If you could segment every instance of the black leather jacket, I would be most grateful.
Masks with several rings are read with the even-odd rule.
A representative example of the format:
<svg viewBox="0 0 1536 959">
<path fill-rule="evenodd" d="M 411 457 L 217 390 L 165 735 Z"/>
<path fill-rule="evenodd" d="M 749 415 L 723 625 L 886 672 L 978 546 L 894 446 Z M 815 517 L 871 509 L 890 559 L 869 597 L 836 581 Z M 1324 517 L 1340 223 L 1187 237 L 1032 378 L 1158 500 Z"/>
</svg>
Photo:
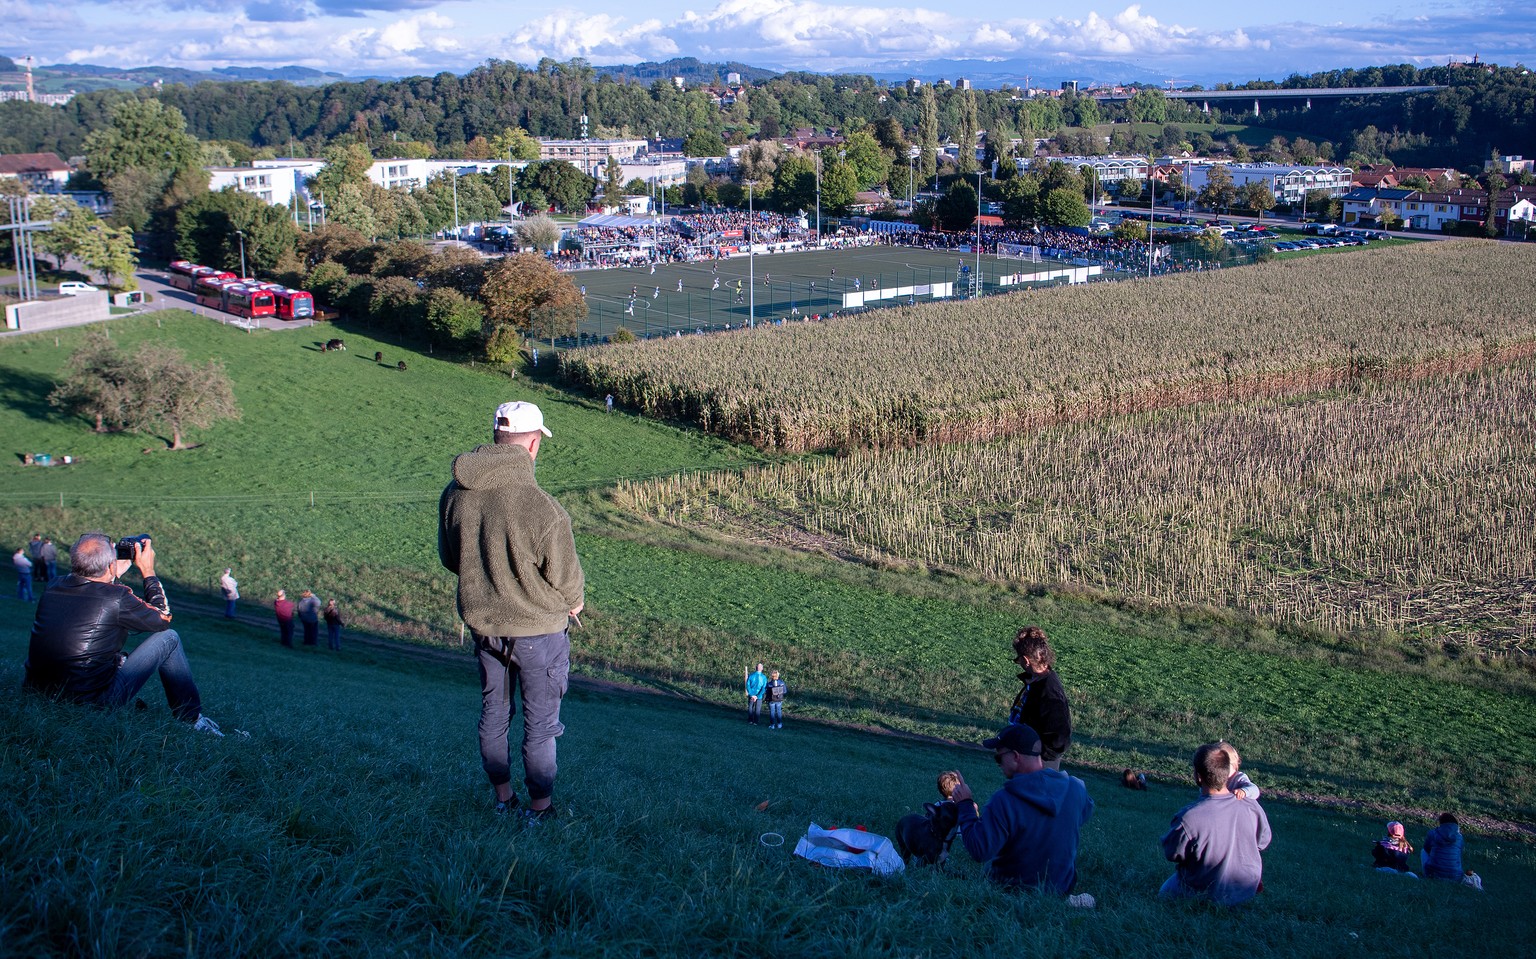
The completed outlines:
<svg viewBox="0 0 1536 959">
<path fill-rule="evenodd" d="M 41 596 L 31 634 L 25 676 L 27 686 L 76 702 L 97 702 L 110 687 L 119 667 L 123 645 L 129 633 L 158 631 L 168 628 L 172 617 L 163 587 L 157 577 L 145 578 L 143 601 L 124 584 L 95 582 L 70 573 L 49 583 Z"/>
</svg>

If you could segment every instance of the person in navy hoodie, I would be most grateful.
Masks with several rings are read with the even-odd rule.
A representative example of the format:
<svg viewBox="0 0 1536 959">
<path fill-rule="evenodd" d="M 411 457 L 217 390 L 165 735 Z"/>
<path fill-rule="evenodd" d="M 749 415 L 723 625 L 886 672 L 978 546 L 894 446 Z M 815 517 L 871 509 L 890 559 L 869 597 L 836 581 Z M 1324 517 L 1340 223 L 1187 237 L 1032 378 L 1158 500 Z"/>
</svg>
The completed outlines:
<svg viewBox="0 0 1536 959">
<path fill-rule="evenodd" d="M 1038 888 L 1066 898 L 1078 880 L 1075 866 L 1081 827 L 1093 816 L 1094 804 L 1081 780 L 1043 765 L 1041 737 L 1030 726 L 1014 724 L 981 744 L 994 751 L 994 757 L 1006 780 L 1002 789 L 995 792 L 978 814 L 970 787 L 962 777 L 949 797 L 958 805 L 961 839 L 968 853 L 978 862 L 988 862 L 987 876 L 1004 886 Z M 1072 897 L 1073 905 L 1091 906 L 1094 900 L 1086 895 Z"/>
</svg>

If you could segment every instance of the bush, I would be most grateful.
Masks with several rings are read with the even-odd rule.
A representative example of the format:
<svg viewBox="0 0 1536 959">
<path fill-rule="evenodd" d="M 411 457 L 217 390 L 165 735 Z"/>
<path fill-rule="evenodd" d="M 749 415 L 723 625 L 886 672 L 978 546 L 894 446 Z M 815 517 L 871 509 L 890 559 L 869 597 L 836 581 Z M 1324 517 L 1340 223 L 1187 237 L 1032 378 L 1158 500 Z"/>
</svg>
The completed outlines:
<svg viewBox="0 0 1536 959">
<path fill-rule="evenodd" d="M 514 327 L 501 325 L 494 328 L 485 343 L 485 356 L 488 361 L 495 363 L 513 363 L 520 357 L 522 345 L 522 336 Z"/>
<path fill-rule="evenodd" d="M 625 327 L 619 326 L 609 337 L 609 342 L 618 344 L 631 343 L 636 342 L 636 337 L 634 333 Z"/>
<path fill-rule="evenodd" d="M 431 291 L 427 299 L 426 312 L 426 328 L 431 341 L 440 345 L 455 345 L 466 349 L 474 345 L 480 340 L 484 315 L 483 307 L 451 288 Z"/>
<path fill-rule="evenodd" d="M 425 297 L 415 282 L 400 276 L 388 276 L 373 280 L 368 306 L 371 322 L 382 329 L 405 333 L 416 333 L 423 329 L 425 318 Z"/>
</svg>

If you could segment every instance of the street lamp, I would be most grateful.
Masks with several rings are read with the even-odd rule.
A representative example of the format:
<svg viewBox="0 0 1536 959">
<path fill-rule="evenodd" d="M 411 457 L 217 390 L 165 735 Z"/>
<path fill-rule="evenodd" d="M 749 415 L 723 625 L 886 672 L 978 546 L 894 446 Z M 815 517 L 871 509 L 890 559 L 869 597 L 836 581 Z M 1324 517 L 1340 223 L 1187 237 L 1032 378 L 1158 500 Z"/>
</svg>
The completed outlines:
<svg viewBox="0 0 1536 959">
<path fill-rule="evenodd" d="M 243 281 L 246 277 L 246 265 L 244 240 L 245 236 L 243 230 L 237 229 L 235 232 L 239 240 L 240 252 L 241 278 Z"/>
</svg>

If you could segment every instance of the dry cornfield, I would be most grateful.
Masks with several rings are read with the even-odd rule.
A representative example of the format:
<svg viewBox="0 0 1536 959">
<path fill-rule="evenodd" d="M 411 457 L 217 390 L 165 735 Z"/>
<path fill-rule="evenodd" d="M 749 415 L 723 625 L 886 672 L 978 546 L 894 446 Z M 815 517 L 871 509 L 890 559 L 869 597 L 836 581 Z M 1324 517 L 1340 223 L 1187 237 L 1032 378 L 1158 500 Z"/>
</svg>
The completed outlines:
<svg viewBox="0 0 1536 959">
<path fill-rule="evenodd" d="M 980 303 L 938 303 L 812 323 L 622 345 L 565 354 L 561 366 L 569 381 L 598 395 L 611 392 L 620 405 L 770 449 L 805 451 L 996 438 L 1057 423 L 1150 410 L 1204 400 L 1248 398 L 1472 368 L 1488 360 L 1506 361 L 1536 348 L 1536 247 L 1466 239 L 1322 256 L 1223 271 L 988 298 Z"/>
<path fill-rule="evenodd" d="M 1158 604 L 1214 606 L 1335 631 L 1389 629 L 1416 639 L 1475 646 L 1486 652 L 1532 651 L 1536 625 L 1536 359 L 1503 368 L 1437 378 L 1371 384 L 1319 398 L 1220 404 L 1048 428 L 1033 435 L 785 463 L 739 474 L 704 474 L 620 486 L 620 503 L 654 517 L 872 561 L 922 564 L 1012 583 L 1086 588 Z"/>
</svg>

